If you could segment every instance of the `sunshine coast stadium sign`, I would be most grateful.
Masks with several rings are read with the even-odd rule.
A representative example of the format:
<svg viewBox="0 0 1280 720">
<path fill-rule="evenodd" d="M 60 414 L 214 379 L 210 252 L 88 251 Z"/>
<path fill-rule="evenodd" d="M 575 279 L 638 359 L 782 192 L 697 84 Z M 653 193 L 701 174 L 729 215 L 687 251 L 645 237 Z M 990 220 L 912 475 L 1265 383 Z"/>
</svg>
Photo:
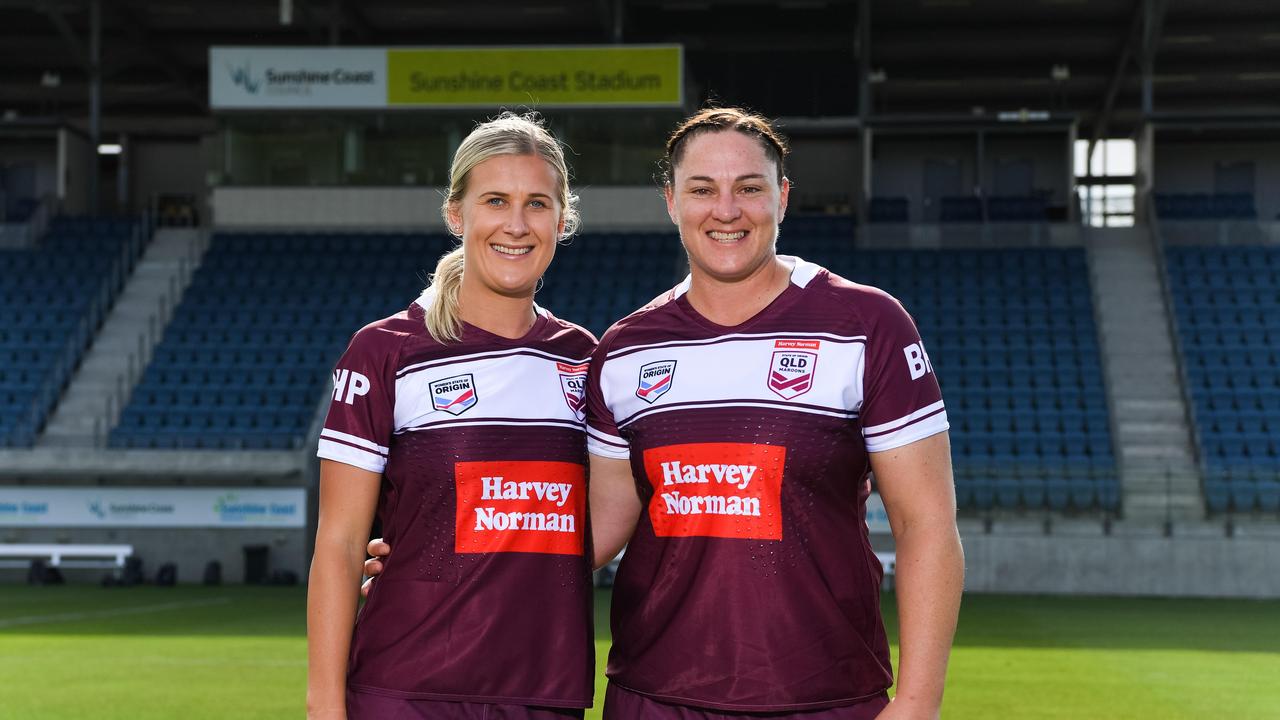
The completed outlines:
<svg viewBox="0 0 1280 720">
<path fill-rule="evenodd" d="M 681 45 L 655 46 L 605 46 L 420 48 L 285 48 L 211 47 L 209 67 L 210 106 L 215 109 L 374 109 L 446 107 L 464 108 L 519 107 L 679 107 L 683 100 L 683 53 Z"/>
<path fill-rule="evenodd" d="M 12 486 L 0 488 L 0 527 L 256 527 L 299 528 L 305 526 L 306 494 L 302 488 L 209 488 L 73 487 Z"/>
</svg>

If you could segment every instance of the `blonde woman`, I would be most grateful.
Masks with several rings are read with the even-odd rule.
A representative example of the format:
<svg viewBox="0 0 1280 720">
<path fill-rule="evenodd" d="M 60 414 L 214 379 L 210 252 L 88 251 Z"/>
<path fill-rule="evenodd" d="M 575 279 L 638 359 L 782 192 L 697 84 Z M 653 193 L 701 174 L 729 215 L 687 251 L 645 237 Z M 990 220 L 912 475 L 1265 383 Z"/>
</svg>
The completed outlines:
<svg viewBox="0 0 1280 720">
<path fill-rule="evenodd" d="M 506 113 L 475 128 L 455 153 L 443 215 L 460 246 L 440 259 L 430 286 L 407 309 L 359 330 L 334 372 L 334 392 L 321 440 L 320 512 L 308 600 L 309 667 L 307 704 L 309 718 L 506 718 L 532 720 L 579 718 L 592 699 L 593 650 L 589 558 L 585 553 L 586 503 L 583 387 L 594 337 L 534 305 L 534 288 L 554 256 L 557 241 L 573 232 L 578 218 L 561 147 L 535 117 Z M 397 547 L 356 620 L 357 591 L 366 542 L 376 512 L 386 538 Z"/>
</svg>

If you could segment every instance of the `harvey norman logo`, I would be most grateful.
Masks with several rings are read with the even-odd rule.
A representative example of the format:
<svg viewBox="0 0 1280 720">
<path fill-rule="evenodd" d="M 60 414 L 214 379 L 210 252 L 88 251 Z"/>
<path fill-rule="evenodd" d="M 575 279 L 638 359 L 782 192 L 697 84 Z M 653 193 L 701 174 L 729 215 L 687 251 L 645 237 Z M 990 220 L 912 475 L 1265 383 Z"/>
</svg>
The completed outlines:
<svg viewBox="0 0 1280 720">
<path fill-rule="evenodd" d="M 786 456 L 786 447 L 751 443 L 691 443 L 650 448 L 643 453 L 645 473 L 654 490 L 648 510 L 655 535 L 662 537 L 688 537 L 693 536 L 769 540 L 781 540 L 783 530 L 779 503 Z"/>
<path fill-rule="evenodd" d="M 481 461 L 455 463 L 456 516 L 455 531 L 455 553 L 519 552 L 580 555 L 584 549 L 585 486 L 585 468 L 582 464 L 553 461 Z"/>
</svg>

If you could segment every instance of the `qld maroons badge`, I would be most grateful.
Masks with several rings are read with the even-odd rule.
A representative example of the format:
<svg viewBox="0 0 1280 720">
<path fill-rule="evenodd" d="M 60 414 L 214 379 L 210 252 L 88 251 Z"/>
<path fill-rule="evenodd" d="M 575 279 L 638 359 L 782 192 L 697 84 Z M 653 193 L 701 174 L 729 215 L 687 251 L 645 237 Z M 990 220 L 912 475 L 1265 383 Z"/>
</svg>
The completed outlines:
<svg viewBox="0 0 1280 720">
<path fill-rule="evenodd" d="M 588 363 L 577 365 L 556 362 L 563 394 L 568 405 L 579 421 L 585 419 L 585 390 L 588 368 Z"/>
<path fill-rule="evenodd" d="M 640 367 L 636 396 L 651 404 L 671 389 L 676 363 L 675 359 L 648 363 Z"/>
<path fill-rule="evenodd" d="M 812 388 L 818 355 L 817 351 L 821 341 L 793 340 L 776 340 L 767 381 L 770 390 L 787 401 L 806 393 Z"/>
<path fill-rule="evenodd" d="M 455 415 L 459 415 L 475 405 L 478 400 L 473 374 L 466 374 L 451 377 L 431 382 L 429 388 L 434 409 L 446 412 Z"/>
</svg>

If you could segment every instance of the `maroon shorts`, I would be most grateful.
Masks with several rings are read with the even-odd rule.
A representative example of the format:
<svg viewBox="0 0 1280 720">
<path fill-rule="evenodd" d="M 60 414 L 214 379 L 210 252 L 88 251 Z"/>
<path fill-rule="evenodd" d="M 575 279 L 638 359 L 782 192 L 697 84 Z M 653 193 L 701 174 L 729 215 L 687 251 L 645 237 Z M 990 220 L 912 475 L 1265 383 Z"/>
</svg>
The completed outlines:
<svg viewBox="0 0 1280 720">
<path fill-rule="evenodd" d="M 396 698 L 365 692 L 354 692 L 348 689 L 346 696 L 348 720 L 581 720 L 584 715 L 584 710 L 467 702 L 455 702 Z"/>
<path fill-rule="evenodd" d="M 627 690 L 610 683 L 607 690 L 603 714 L 603 720 L 841 720 L 873 720 L 888 704 L 887 694 L 849 706 L 802 711 L 762 712 L 728 712 L 664 703 L 639 693 Z"/>
</svg>

